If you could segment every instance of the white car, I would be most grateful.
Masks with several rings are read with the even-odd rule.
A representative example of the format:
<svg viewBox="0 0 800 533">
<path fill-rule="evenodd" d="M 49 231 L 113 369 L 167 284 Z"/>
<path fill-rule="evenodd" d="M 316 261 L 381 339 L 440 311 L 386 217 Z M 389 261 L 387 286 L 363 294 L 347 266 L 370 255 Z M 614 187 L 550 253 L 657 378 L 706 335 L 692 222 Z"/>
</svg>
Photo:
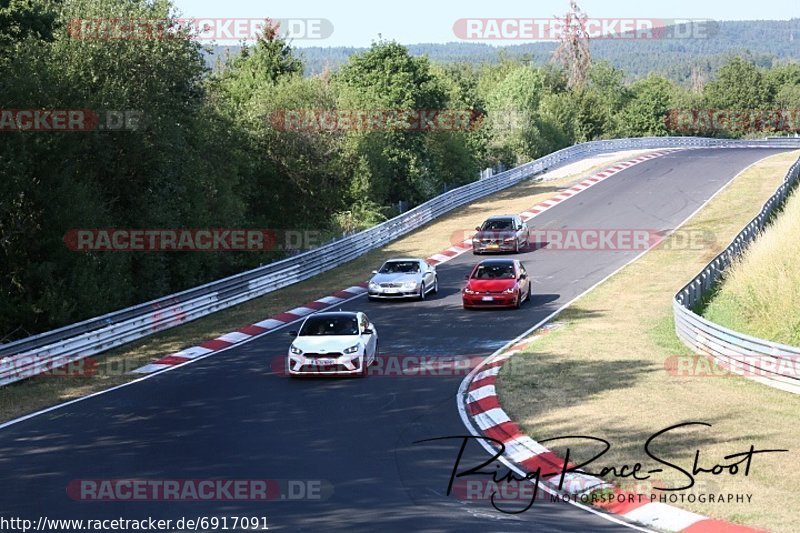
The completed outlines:
<svg viewBox="0 0 800 533">
<path fill-rule="evenodd" d="M 376 361 L 378 345 L 378 331 L 363 312 L 346 312 L 340 311 L 315 313 L 307 317 L 298 332 L 289 332 L 295 338 L 290 347 L 287 358 L 287 372 L 292 377 L 303 375 L 355 375 L 366 376 L 370 365 Z"/>
<path fill-rule="evenodd" d="M 413 298 L 424 300 L 428 293 L 436 294 L 438 290 L 438 277 L 435 267 L 427 263 L 424 259 L 412 258 L 394 258 L 386 261 L 379 270 L 373 271 L 373 275 L 368 284 L 368 298 L 372 300 L 381 299 Z"/>
</svg>

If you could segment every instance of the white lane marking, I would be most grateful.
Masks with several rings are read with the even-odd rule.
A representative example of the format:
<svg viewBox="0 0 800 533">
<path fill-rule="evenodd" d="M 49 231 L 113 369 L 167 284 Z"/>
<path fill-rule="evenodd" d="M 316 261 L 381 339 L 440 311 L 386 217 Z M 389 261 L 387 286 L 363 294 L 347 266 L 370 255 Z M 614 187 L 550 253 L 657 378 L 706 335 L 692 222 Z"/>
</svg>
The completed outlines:
<svg viewBox="0 0 800 533">
<path fill-rule="evenodd" d="M 532 457 L 539 455 L 548 451 L 545 447 L 526 435 L 521 437 L 517 437 L 508 441 L 504 442 L 505 448 L 505 455 L 515 462 L 521 462 Z"/>
<path fill-rule="evenodd" d="M 193 346 L 182 350 L 170 355 L 187 358 L 191 359 L 213 352 L 214 350 L 200 346 Z"/>
<path fill-rule="evenodd" d="M 485 430 L 506 422 L 510 422 L 510 420 L 505 412 L 502 409 L 496 408 L 473 416 L 474 421 L 481 429 Z"/>
<path fill-rule="evenodd" d="M 491 377 L 497 376 L 499 372 L 501 367 L 496 367 L 490 368 L 477 374 L 475 380 L 476 382 L 486 378 Z"/>
<path fill-rule="evenodd" d="M 343 300 L 344 299 L 333 296 L 326 296 L 315 301 L 329 305 L 334 305 L 343 301 Z"/>
<path fill-rule="evenodd" d="M 236 331 L 234 331 L 221 336 L 216 338 L 219 340 L 231 343 L 238 343 L 248 339 L 252 336 L 250 335 Z"/>
<path fill-rule="evenodd" d="M 285 312 L 295 315 L 303 317 L 316 312 L 314 309 L 306 307 L 297 307 Z"/>
<path fill-rule="evenodd" d="M 488 397 L 492 397 L 496 395 L 496 393 L 494 385 L 487 385 L 473 390 L 468 393 L 467 402 L 465 403 L 473 403 L 479 401 Z"/>
<path fill-rule="evenodd" d="M 132 373 L 143 374 L 149 374 L 155 372 L 174 366 L 174 365 L 161 364 L 151 363 L 131 371 Z M 1 428 L 5 426 L 0 426 Z"/>
<path fill-rule="evenodd" d="M 343 290 L 346 292 L 353 294 L 359 294 L 366 293 L 367 289 L 363 287 L 359 286 L 353 286 Z"/>
<path fill-rule="evenodd" d="M 564 475 L 563 491 L 573 495 L 587 493 L 602 487 L 613 488 L 613 484 L 593 476 L 574 472 L 569 472 Z M 558 485 L 561 480 L 561 474 L 556 475 L 545 478 L 548 482 Z"/>
<path fill-rule="evenodd" d="M 658 502 L 651 502 L 622 515 L 627 518 L 661 530 L 676 532 L 684 530 L 693 524 L 702 520 L 706 520 L 707 517 Z"/>
<path fill-rule="evenodd" d="M 285 324 L 285 322 L 270 318 L 256 323 L 254 325 L 264 328 L 268 329 L 272 329 L 277 328 Z"/>
</svg>

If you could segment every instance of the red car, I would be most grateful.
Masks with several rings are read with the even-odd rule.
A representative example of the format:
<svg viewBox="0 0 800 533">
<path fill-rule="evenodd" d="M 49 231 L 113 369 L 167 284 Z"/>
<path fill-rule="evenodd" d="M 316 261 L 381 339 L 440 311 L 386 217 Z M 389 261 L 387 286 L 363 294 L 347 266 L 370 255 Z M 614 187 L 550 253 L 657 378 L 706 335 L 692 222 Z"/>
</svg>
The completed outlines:
<svg viewBox="0 0 800 533">
<path fill-rule="evenodd" d="M 520 261 L 513 259 L 490 259 L 481 262 L 473 268 L 462 291 L 462 300 L 464 309 L 479 307 L 510 307 L 519 308 L 524 301 L 530 299 L 531 293 L 531 284 L 525 268 Z"/>
</svg>

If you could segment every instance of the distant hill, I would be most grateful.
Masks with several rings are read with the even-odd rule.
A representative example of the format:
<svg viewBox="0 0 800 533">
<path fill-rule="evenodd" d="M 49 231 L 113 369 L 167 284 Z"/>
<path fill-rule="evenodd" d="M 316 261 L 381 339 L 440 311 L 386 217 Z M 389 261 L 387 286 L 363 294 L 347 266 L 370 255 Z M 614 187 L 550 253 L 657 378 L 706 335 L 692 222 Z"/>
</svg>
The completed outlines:
<svg viewBox="0 0 800 533">
<path fill-rule="evenodd" d="M 789 61 L 800 61 L 800 18 L 781 21 L 731 21 L 718 23 L 718 33 L 705 39 L 639 40 L 596 40 L 589 42 L 593 58 L 608 61 L 634 79 L 656 72 L 680 82 L 687 82 L 691 77 L 693 67 L 701 73 L 710 74 L 730 55 L 744 55 L 759 65 L 766 67 Z M 503 54 L 512 58 L 531 60 L 535 65 L 548 62 L 557 43 L 551 42 L 540 42 L 501 46 L 493 46 L 482 43 L 461 41 L 442 44 L 417 44 L 405 45 L 413 55 L 427 55 L 433 62 L 442 63 L 457 62 L 480 63 L 496 63 Z M 319 74 L 326 69 L 334 70 L 347 61 L 349 56 L 365 49 L 352 47 L 310 47 L 296 50 L 304 60 L 307 75 Z M 218 57 L 226 52 L 236 53 L 239 47 L 217 47 L 214 55 Z M 216 62 L 216 57 L 208 57 L 209 66 Z"/>
</svg>

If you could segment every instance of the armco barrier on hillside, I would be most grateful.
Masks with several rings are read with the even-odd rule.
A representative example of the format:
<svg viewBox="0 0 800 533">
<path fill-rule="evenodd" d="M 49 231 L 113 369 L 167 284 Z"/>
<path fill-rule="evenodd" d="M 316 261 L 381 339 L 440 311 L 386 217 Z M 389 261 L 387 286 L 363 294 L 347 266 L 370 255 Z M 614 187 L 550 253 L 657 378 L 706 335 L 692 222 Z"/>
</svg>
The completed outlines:
<svg viewBox="0 0 800 533">
<path fill-rule="evenodd" d="M 741 374 L 776 388 L 800 394 L 800 378 L 794 370 L 800 355 L 800 348 L 780 344 L 739 333 L 709 321 L 693 312 L 692 308 L 714 288 L 724 270 L 742 254 L 763 229 L 776 209 L 781 206 L 800 176 L 800 158 L 789 170 L 783 183 L 765 204 L 760 212 L 737 236 L 730 245 L 709 263 L 698 275 L 676 294 L 673 305 L 676 332 L 684 343 L 697 352 L 713 358 L 726 368 L 736 368 L 741 370 Z"/>
<path fill-rule="evenodd" d="M 295 256 L 201 286 L 0 346 L 0 386 L 93 355 L 255 298 L 330 270 L 384 245 L 457 208 L 514 185 L 530 177 L 565 164 L 596 155 L 628 150 L 647 149 L 709 147 L 800 147 L 800 139 L 775 139 L 759 141 L 743 141 L 682 137 L 654 137 L 587 142 L 563 149 L 515 168 L 446 192 L 394 218 L 356 234 L 341 238 Z M 18 357 L 32 362 L 24 368 L 13 363 Z"/>
</svg>

